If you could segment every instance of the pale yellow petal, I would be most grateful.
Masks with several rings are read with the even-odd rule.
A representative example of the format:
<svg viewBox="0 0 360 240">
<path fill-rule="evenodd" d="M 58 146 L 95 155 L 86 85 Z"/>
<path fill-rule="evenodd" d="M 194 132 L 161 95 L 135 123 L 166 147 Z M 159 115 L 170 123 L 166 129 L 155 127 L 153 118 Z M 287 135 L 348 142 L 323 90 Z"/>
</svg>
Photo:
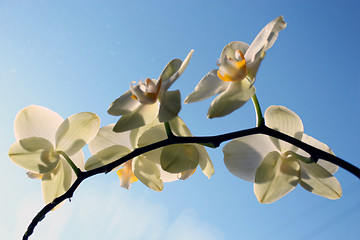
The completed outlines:
<svg viewBox="0 0 360 240">
<path fill-rule="evenodd" d="M 280 155 L 277 151 L 269 153 L 264 159 L 257 169 L 255 177 L 254 191 L 257 198 L 260 203 L 271 203 L 279 199 L 288 193 L 295 188 L 298 183 L 299 179 L 299 174 L 300 166 L 298 162 L 292 158 L 282 159 Z"/>
<path fill-rule="evenodd" d="M 10 147 L 9 152 L 9 156 L 12 161 L 17 165 L 30 171 L 36 173 L 45 173 L 53 170 L 57 165 L 60 158 L 52 153 L 54 149 L 52 144 L 46 139 L 38 137 L 29 137 L 21 140 L 15 143 Z"/>
<path fill-rule="evenodd" d="M 88 112 L 84 112 L 82 113 L 74 114 L 67 119 L 61 124 L 56 133 L 56 150 L 62 150 L 70 156 L 81 150 L 84 146 L 94 138 L 99 130 L 100 126 L 100 118 L 96 114 Z"/>
<path fill-rule="evenodd" d="M 318 164 L 314 163 L 308 164 L 300 162 L 301 166 L 301 170 L 300 183 L 303 188 L 308 191 L 321 196 L 331 199 L 339 199 L 342 195 L 342 190 L 340 184 L 335 177 L 324 168 Z"/>
<path fill-rule="evenodd" d="M 299 116 L 295 113 L 287 108 L 283 106 L 270 106 L 265 112 L 264 117 L 265 115 L 265 122 L 267 126 L 273 129 L 281 132 L 297 139 L 300 140 L 302 139 L 304 128 L 301 120 Z M 273 142 L 280 152 L 293 151 L 295 152 L 298 148 L 293 145 L 275 138 L 271 137 L 271 141 Z"/>
<path fill-rule="evenodd" d="M 151 189 L 155 190 L 156 191 L 161 191 L 163 188 L 163 183 L 160 177 L 160 172 L 156 164 L 140 156 L 135 158 L 134 158 L 132 162 L 132 170 L 134 174 L 140 181 Z"/>
<path fill-rule="evenodd" d="M 196 147 L 192 144 L 175 144 L 169 146 L 163 147 L 160 159 L 162 169 L 168 172 L 173 173 L 179 173 L 190 170 L 195 169 L 199 163 L 199 153 Z"/>
</svg>

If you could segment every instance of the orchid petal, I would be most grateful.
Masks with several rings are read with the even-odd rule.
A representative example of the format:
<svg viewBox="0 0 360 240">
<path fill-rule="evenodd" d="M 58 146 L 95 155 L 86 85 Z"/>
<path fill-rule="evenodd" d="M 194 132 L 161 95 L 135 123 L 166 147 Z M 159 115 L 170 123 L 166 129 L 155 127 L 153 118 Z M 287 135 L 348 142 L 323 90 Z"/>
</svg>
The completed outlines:
<svg viewBox="0 0 360 240">
<path fill-rule="evenodd" d="M 281 106 L 270 106 L 265 112 L 265 122 L 267 126 L 273 129 L 288 135 L 297 139 L 301 140 L 303 135 L 303 131 L 304 131 L 302 122 L 300 118 L 297 114 L 285 107 Z M 280 140 L 276 138 L 270 137 L 271 141 L 273 142 L 280 152 L 293 151 L 295 152 L 298 148 L 291 144 Z"/>
<path fill-rule="evenodd" d="M 142 134 L 138 141 L 138 146 L 141 147 L 149 145 L 158 141 L 160 141 L 166 139 L 167 137 L 164 124 L 157 124 L 146 131 Z M 157 164 L 160 164 L 160 158 L 162 150 L 162 148 L 158 148 L 148 152 L 141 154 L 149 160 Z"/>
<path fill-rule="evenodd" d="M 147 124 L 153 121 L 156 117 L 158 113 L 159 109 L 159 107 L 157 103 L 153 103 L 155 104 L 144 105 L 144 104 L 139 105 L 134 111 L 121 117 L 116 124 L 113 129 L 113 131 L 118 132 L 122 132 L 138 128 Z"/>
<path fill-rule="evenodd" d="M 234 175 L 247 181 L 251 182 L 255 182 L 255 176 L 256 170 L 264 158 L 269 152 L 276 151 L 276 149 L 268 137 L 269 136 L 264 135 L 256 134 L 258 135 L 253 135 L 235 139 L 226 144 L 223 149 L 224 157 L 224 162 L 228 170 Z"/>
<path fill-rule="evenodd" d="M 160 125 L 160 123 L 158 120 L 158 118 L 155 118 L 153 121 L 147 124 L 146 125 L 139 128 L 134 129 L 130 131 L 130 141 L 132 148 L 135 148 L 140 147 L 139 143 L 139 139 L 142 135 L 145 132 L 150 129 L 154 126 Z M 165 136 L 164 140 L 166 138 Z M 147 145 L 149 144 L 144 144 Z M 161 125 L 163 125 L 162 123 Z"/>
<path fill-rule="evenodd" d="M 204 146 L 202 146 L 197 144 L 193 146 L 195 146 L 199 154 L 199 165 L 201 168 L 203 173 L 210 179 L 210 178 L 214 173 L 215 172 L 213 164 Z"/>
<path fill-rule="evenodd" d="M 119 133 L 114 132 L 113 129 L 115 125 L 116 124 L 111 124 L 101 128 L 100 129 L 95 138 L 89 143 L 89 147 L 90 153 L 94 155 L 95 154 L 100 151 L 106 148 L 110 147 L 114 145 L 121 145 L 129 149 L 133 149 L 130 143 L 130 131 L 123 132 Z"/>
<path fill-rule="evenodd" d="M 44 173 L 48 172 L 52 170 L 58 165 L 59 157 L 53 155 L 54 146 L 46 139 L 38 137 L 29 137 L 21 140 L 15 143 L 10 147 L 9 152 L 9 156 L 12 161 L 17 165 L 30 171 L 36 173 Z"/>
<path fill-rule="evenodd" d="M 124 188 L 129 189 L 131 184 L 136 181 L 138 181 L 138 178 L 133 174 L 132 169 L 132 160 L 130 160 L 121 165 L 124 167 L 117 171 L 117 174 L 119 178 L 120 182 L 120 186 Z"/>
<path fill-rule="evenodd" d="M 176 144 L 164 147 L 163 147 L 160 158 L 160 161 L 162 169 L 168 172 L 173 173 L 180 173 L 188 170 L 195 169 L 199 163 L 199 153 L 194 145 L 190 144 Z"/>
<path fill-rule="evenodd" d="M 254 191 L 257 198 L 260 203 L 270 203 L 275 201 L 279 199 L 294 189 L 298 183 L 299 179 L 299 174 L 300 166 L 298 162 L 292 158 L 282 159 L 279 152 L 275 151 L 269 153 L 264 159 L 259 166 L 256 172 L 255 178 Z"/>
<path fill-rule="evenodd" d="M 230 82 L 225 82 L 218 78 L 217 74 L 217 70 L 212 70 L 202 78 L 195 88 L 195 91 L 188 95 L 185 100 L 184 103 L 191 103 L 201 101 L 226 90 Z"/>
<path fill-rule="evenodd" d="M 162 97 L 160 101 L 160 107 L 158 117 L 160 122 L 167 122 L 177 116 L 181 108 L 181 101 L 180 92 L 181 91 L 178 90 L 174 91 L 168 91 L 163 94 Z"/>
<path fill-rule="evenodd" d="M 254 95 L 255 91 L 255 87 L 250 84 L 246 79 L 242 81 L 231 81 L 227 89 L 214 99 L 208 111 L 208 118 L 221 117 L 229 114 L 243 105 Z"/>
<path fill-rule="evenodd" d="M 304 133 L 302 138 L 301 140 L 306 143 L 310 145 L 326 152 L 334 155 L 334 154 L 330 148 L 325 144 Z M 333 174 L 338 170 L 338 166 L 325 160 L 319 159 L 317 163 L 318 164 L 324 168 L 332 174 Z M 301 149 L 298 149 L 297 154 L 301 154 L 300 155 L 309 157 L 311 156 Z"/>
<path fill-rule="evenodd" d="M 17 140 L 32 137 L 41 137 L 47 139 L 55 146 L 55 134 L 58 128 L 63 121 L 63 118 L 57 113 L 47 108 L 35 105 L 31 105 L 19 111 L 15 118 L 14 126 L 15 136 Z"/>
<path fill-rule="evenodd" d="M 131 150 L 124 146 L 120 145 L 115 145 L 108 147 L 98 152 L 94 155 L 89 158 L 86 162 L 85 167 L 86 170 L 91 170 L 96 168 L 101 167 L 115 161 L 116 160 L 122 157 L 131 152 Z"/>
<path fill-rule="evenodd" d="M 29 178 L 34 179 L 42 179 L 43 175 L 44 174 L 40 174 L 29 171 L 26 172 L 26 173 Z"/>
<path fill-rule="evenodd" d="M 60 196 L 66 192 L 68 190 L 75 179 L 73 177 L 73 171 L 67 162 L 63 159 L 62 159 L 54 170 L 48 173 L 44 174 L 43 178 L 42 179 L 42 191 L 45 204 L 47 204 L 51 202 L 56 198 Z M 57 208 L 61 205 L 59 205 L 55 208 Z"/>
<path fill-rule="evenodd" d="M 308 164 L 300 162 L 301 167 L 300 184 L 304 189 L 315 194 L 325 197 L 329 199 L 339 199 L 342 195 L 342 190 L 340 184 L 334 176 L 324 168 L 318 164 L 314 163 Z"/>
<path fill-rule="evenodd" d="M 177 116 L 178 117 L 176 117 L 170 121 L 169 122 L 171 129 L 174 135 L 179 136 L 192 136 L 192 135 L 190 131 L 185 124 L 181 118 Z"/>
<path fill-rule="evenodd" d="M 195 50 L 191 50 L 180 66 L 178 70 L 167 79 L 164 78 L 163 87 L 162 86 L 162 91 L 166 91 L 182 74 L 185 70 L 189 62 L 194 51 Z M 176 67 L 172 70 L 175 70 L 178 65 L 176 63 Z M 165 77 L 169 76 L 170 74 L 167 73 Z M 163 76 L 163 73 L 162 74 Z"/>
<path fill-rule="evenodd" d="M 160 179 L 164 182 L 171 182 L 179 180 L 179 178 L 177 173 L 173 174 L 175 173 L 170 173 L 166 171 L 163 170 L 159 164 L 157 164 L 157 166 L 160 172 Z"/>
<path fill-rule="evenodd" d="M 160 178 L 160 173 L 159 169 L 156 164 L 140 156 L 137 157 L 132 160 L 132 170 L 135 176 L 144 184 L 150 188 L 156 191 L 161 191 L 163 188 L 163 183 L 161 179 Z"/>
<path fill-rule="evenodd" d="M 129 89 L 128 91 L 111 103 L 111 104 L 107 112 L 108 112 L 108 114 L 116 116 L 119 116 L 131 113 L 133 111 L 140 105 L 140 102 L 132 98 L 131 99 L 132 93 Z"/>
<path fill-rule="evenodd" d="M 279 16 L 266 25 L 259 33 L 251 44 L 245 55 L 245 59 L 247 59 L 247 61 L 254 61 L 259 55 L 258 53 L 262 51 L 262 49 L 265 51 L 272 47 L 278 36 L 278 34 L 281 30 L 285 29 L 286 25 L 282 16 Z"/>
<path fill-rule="evenodd" d="M 166 65 L 159 77 L 159 79 L 161 79 L 165 82 L 167 80 L 179 70 L 182 64 L 182 60 L 178 59 L 173 59 Z"/>
<path fill-rule="evenodd" d="M 222 51 L 220 57 L 220 65 L 226 58 L 235 59 L 236 59 L 235 52 L 236 54 L 236 50 L 238 50 L 242 53 L 244 54 L 248 51 L 249 45 L 246 43 L 239 41 L 233 41 L 225 46 Z"/>
<path fill-rule="evenodd" d="M 62 150 L 70 156 L 81 150 L 83 147 L 95 137 L 99 129 L 100 125 L 100 119 L 96 114 L 88 112 L 84 112 L 82 113 L 74 114 L 67 119 L 61 124 L 56 133 L 56 150 Z"/>
</svg>

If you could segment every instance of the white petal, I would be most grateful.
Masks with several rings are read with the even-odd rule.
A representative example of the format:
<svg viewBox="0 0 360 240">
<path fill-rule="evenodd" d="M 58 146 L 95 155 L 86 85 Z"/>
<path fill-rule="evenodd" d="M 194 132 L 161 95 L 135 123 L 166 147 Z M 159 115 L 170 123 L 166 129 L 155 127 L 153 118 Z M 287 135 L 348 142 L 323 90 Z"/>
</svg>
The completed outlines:
<svg viewBox="0 0 360 240">
<path fill-rule="evenodd" d="M 100 125 L 100 119 L 96 114 L 88 112 L 84 112 L 82 113 L 74 114 L 67 119 L 61 124 L 56 133 L 56 150 L 62 150 L 70 156 L 81 150 L 83 147 L 95 137 L 99 129 Z"/>
<path fill-rule="evenodd" d="M 94 155 L 95 154 L 100 151 L 111 146 L 116 145 L 121 145 L 127 147 L 128 149 L 132 149 L 132 147 L 130 143 L 130 131 L 123 132 L 119 133 L 114 132 L 113 129 L 115 125 L 116 124 L 111 124 L 101 128 L 100 129 L 95 138 L 89 143 L 89 147 L 90 153 Z"/>
<path fill-rule="evenodd" d="M 207 176 L 210 180 L 210 178 L 214 173 L 215 172 L 213 164 L 204 146 L 196 144 L 194 145 L 197 149 L 199 154 L 199 165 L 206 177 Z"/>
<path fill-rule="evenodd" d="M 202 78 L 195 88 L 195 91 L 188 95 L 185 100 L 184 103 L 191 103 L 201 101 L 226 90 L 226 89 L 230 83 L 231 82 L 225 82 L 218 78 L 217 74 L 217 70 L 212 70 Z"/>
<path fill-rule="evenodd" d="M 122 132 L 138 128 L 147 124 L 153 121 L 156 117 L 158 113 L 159 109 L 159 107 L 157 103 L 152 104 L 146 105 L 142 104 L 138 107 L 132 112 L 121 117 L 114 127 L 113 131 L 118 132 Z"/>
<path fill-rule="evenodd" d="M 128 91 L 124 93 L 124 94 L 114 101 L 111 104 L 107 112 L 111 115 L 118 116 L 128 114 L 135 110 L 140 104 L 138 101 L 132 98 L 131 99 L 132 93 L 129 89 Z"/>
<path fill-rule="evenodd" d="M 32 137 L 23 139 L 15 143 L 10 147 L 9 152 L 9 156 L 12 161 L 17 165 L 30 171 L 36 173 L 45 173 L 53 170 L 57 166 L 59 159 L 59 157 L 53 155 L 53 146 L 47 139 L 36 137 Z"/>
<path fill-rule="evenodd" d="M 267 136 L 258 134 L 257 135 L 253 135 L 235 139 L 226 144 L 223 149 L 224 157 L 224 162 L 228 170 L 234 175 L 247 181 L 251 182 L 255 182 L 255 176 L 256 170 L 264 158 L 268 153 L 277 150 L 273 144 Z"/>
<path fill-rule="evenodd" d="M 138 178 L 133 174 L 132 169 L 132 160 L 130 160 L 122 164 L 122 168 L 117 171 L 117 174 L 119 178 L 120 184 L 120 186 L 124 188 L 129 189 L 131 184 L 136 181 L 138 181 Z"/>
<path fill-rule="evenodd" d="M 103 166 L 112 162 L 122 157 L 131 152 L 131 150 L 124 146 L 120 145 L 113 145 L 98 152 L 94 155 L 89 158 L 86 162 L 85 167 L 86 170 L 90 170 Z"/>
<path fill-rule="evenodd" d="M 163 188 L 163 183 L 161 179 L 160 178 L 160 172 L 156 164 L 140 156 L 135 158 L 134 158 L 132 162 L 132 167 L 134 175 L 144 184 L 150 188 L 156 191 L 161 191 Z"/>
<path fill-rule="evenodd" d="M 29 178 L 34 179 L 42 179 L 43 175 L 44 174 L 40 174 L 29 171 L 26 172 L 26 173 Z"/>
<path fill-rule="evenodd" d="M 178 117 L 176 117 L 170 121 L 169 122 L 172 132 L 177 136 L 192 136 L 191 132 L 190 131 L 180 117 L 176 116 Z"/>
<path fill-rule="evenodd" d="M 160 106 L 159 113 L 158 117 L 160 122 L 167 122 L 177 116 L 181 108 L 181 101 L 180 92 L 181 91 L 178 90 L 174 91 L 169 91 L 162 95 L 162 97 L 160 100 Z"/>
<path fill-rule="evenodd" d="M 195 169 L 199 163 L 199 153 L 196 147 L 192 144 L 176 144 L 164 147 L 163 147 L 160 158 L 160 161 L 162 169 L 168 172 L 173 173 L 179 173 L 190 170 Z"/>
<path fill-rule="evenodd" d="M 153 121 L 147 124 L 146 125 L 139 128 L 134 129 L 130 131 L 130 141 L 132 148 L 136 148 L 140 146 L 138 142 L 139 142 L 139 138 L 141 137 L 144 132 L 148 130 L 154 126 L 161 125 L 163 126 L 163 123 L 160 123 L 158 120 L 158 118 L 155 118 Z M 147 145 L 149 144 L 144 144 Z"/>
<path fill-rule="evenodd" d="M 279 152 L 275 151 L 268 154 L 261 163 L 258 168 L 256 172 L 255 178 L 254 191 L 257 198 L 260 203 L 270 203 L 275 201 L 282 197 L 288 193 L 295 188 L 298 183 L 299 179 L 298 175 L 299 175 L 300 166 L 298 162 L 292 158 L 282 159 Z"/>
<path fill-rule="evenodd" d="M 300 118 L 297 114 L 283 106 L 270 106 L 265 112 L 265 124 L 269 127 L 273 129 L 281 132 L 297 139 L 301 140 L 303 135 L 303 131 L 304 131 L 302 122 Z M 280 140 L 276 138 L 271 138 L 272 142 L 273 142 L 280 152 L 293 151 L 295 152 L 298 148 L 290 144 Z"/>
<path fill-rule="evenodd" d="M 175 173 L 170 173 L 163 170 L 160 165 L 157 164 L 157 166 L 160 172 L 160 179 L 164 182 L 171 182 L 179 180 L 178 174 L 177 173 L 173 174 Z"/>
<path fill-rule="evenodd" d="M 18 140 L 30 137 L 41 137 L 47 139 L 55 146 L 55 134 L 58 128 L 63 121 L 63 118 L 57 113 L 47 108 L 35 105 L 31 105 L 19 111 L 15 119 L 14 126 L 15 136 L 17 140 Z"/>
<path fill-rule="evenodd" d="M 173 59 L 166 65 L 159 77 L 160 80 L 161 78 L 164 82 L 169 79 L 172 75 L 178 71 L 182 63 L 182 60 L 178 59 Z"/>
<path fill-rule="evenodd" d="M 224 47 L 220 56 L 220 65 L 224 60 L 225 58 L 229 58 L 236 59 L 235 53 L 237 49 L 238 50 L 242 52 L 241 53 L 245 54 L 248 50 L 249 46 L 248 44 L 240 41 L 234 41 L 228 44 Z"/>
<path fill-rule="evenodd" d="M 165 127 L 163 123 L 159 123 L 143 133 L 139 139 L 138 144 L 139 147 L 142 147 L 163 140 L 167 138 Z M 160 164 L 160 158 L 162 150 L 162 148 L 160 148 L 144 153 L 143 156 L 145 157 L 149 160 L 157 164 Z"/>
<path fill-rule="evenodd" d="M 231 82 L 227 89 L 214 99 L 208 111 L 208 118 L 221 117 L 229 114 L 243 105 L 254 95 L 256 87 L 252 86 L 246 79 L 242 81 L 235 81 Z"/>
<path fill-rule="evenodd" d="M 302 187 L 308 191 L 321 196 L 331 199 L 339 199 L 342 195 L 342 190 L 340 184 L 334 176 L 325 169 L 318 164 L 315 163 L 307 164 L 300 162 L 301 166 L 301 172 L 300 183 Z"/>
<path fill-rule="evenodd" d="M 258 53 L 263 49 L 265 51 L 269 49 L 274 43 L 276 40 L 278 36 L 278 34 L 281 30 L 285 29 L 286 25 L 282 16 L 279 16 L 266 25 L 256 37 L 252 43 L 251 44 L 245 55 L 245 59 L 252 61 L 258 57 Z"/>
<path fill-rule="evenodd" d="M 164 81 L 162 87 L 161 86 L 162 90 L 160 91 L 166 91 L 175 81 L 176 80 L 180 77 L 185 70 L 190 60 L 194 50 L 191 50 L 185 59 L 182 63 L 178 70 L 167 79 L 164 79 Z M 172 71 L 176 69 L 178 66 L 178 64 L 175 65 L 177 66 L 173 68 Z M 167 74 L 167 76 L 166 76 L 162 74 L 162 76 L 166 77 L 170 75 L 171 74 Z"/>
<path fill-rule="evenodd" d="M 74 181 L 75 179 L 73 176 L 73 171 L 66 161 L 62 159 L 54 170 L 48 173 L 44 174 L 43 178 L 42 179 L 42 191 L 45 204 L 47 204 L 51 202 L 56 198 L 60 196 L 66 192 Z"/>
<path fill-rule="evenodd" d="M 310 145 L 326 152 L 334 155 L 334 154 L 330 148 L 325 144 L 304 133 L 302 138 L 301 140 L 306 143 Z M 338 166 L 325 160 L 319 159 L 317 163 L 318 164 L 324 168 L 332 174 L 333 174 L 338 170 Z M 297 153 L 303 156 L 309 157 L 311 156 L 304 151 L 298 148 Z"/>
</svg>

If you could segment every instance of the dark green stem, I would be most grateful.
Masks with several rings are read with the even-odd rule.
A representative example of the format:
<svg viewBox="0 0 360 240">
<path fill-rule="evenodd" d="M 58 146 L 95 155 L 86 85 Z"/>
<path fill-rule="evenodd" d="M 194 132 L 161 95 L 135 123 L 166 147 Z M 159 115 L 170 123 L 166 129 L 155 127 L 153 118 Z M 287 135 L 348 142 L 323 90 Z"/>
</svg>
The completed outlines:
<svg viewBox="0 0 360 240">
<path fill-rule="evenodd" d="M 61 151 L 57 151 L 59 154 L 63 156 L 68 163 L 75 173 L 77 177 L 78 177 L 81 171 L 73 162 L 70 158 L 65 152 Z"/>
</svg>

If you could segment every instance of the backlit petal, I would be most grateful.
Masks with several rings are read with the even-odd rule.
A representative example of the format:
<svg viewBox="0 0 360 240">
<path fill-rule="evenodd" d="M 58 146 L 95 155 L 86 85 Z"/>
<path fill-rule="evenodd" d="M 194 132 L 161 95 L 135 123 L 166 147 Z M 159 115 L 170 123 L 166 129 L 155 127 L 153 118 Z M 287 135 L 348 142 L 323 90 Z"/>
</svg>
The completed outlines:
<svg viewBox="0 0 360 240">
<path fill-rule="evenodd" d="M 122 116 L 116 124 L 113 129 L 113 131 L 118 132 L 122 132 L 138 128 L 147 124 L 153 121 L 156 117 L 158 113 L 159 109 L 159 107 L 157 103 L 152 104 L 146 105 L 142 104 L 139 106 L 132 112 L 128 114 Z"/>
<path fill-rule="evenodd" d="M 116 116 L 119 116 L 131 113 L 133 111 L 140 105 L 140 102 L 132 98 L 131 99 L 132 93 L 129 89 L 128 91 L 111 103 L 111 104 L 107 112 L 108 112 L 108 114 Z"/>
<path fill-rule="evenodd" d="M 300 161 L 301 166 L 300 185 L 306 190 L 315 194 L 331 199 L 339 199 L 342 195 L 342 190 L 340 184 L 335 177 L 320 165 L 315 163 L 307 164 Z"/>
<path fill-rule="evenodd" d="M 162 91 L 166 91 L 182 74 L 185 70 L 189 62 L 194 51 L 195 50 L 191 50 L 187 56 L 181 64 L 178 70 L 167 79 L 162 79 L 164 80 L 162 88 Z M 162 73 L 161 78 L 162 76 L 166 77 L 170 75 L 170 74 L 167 73 L 166 76 Z M 171 70 L 175 70 L 178 66 L 178 62 L 175 67 Z"/>
<path fill-rule="evenodd" d="M 273 129 L 281 132 L 297 139 L 301 140 L 303 135 L 303 131 L 304 131 L 302 122 L 300 118 L 297 114 L 285 107 L 281 106 L 270 106 L 265 112 L 265 122 L 267 126 Z M 273 142 L 280 152 L 293 151 L 295 152 L 298 148 L 293 145 L 280 140 L 276 138 L 271 137 L 272 142 Z"/>
<path fill-rule="evenodd" d="M 210 179 L 210 178 L 214 173 L 215 172 L 213 164 L 204 146 L 196 144 L 194 146 L 196 147 L 199 154 L 199 165 L 201 168 L 203 173 Z"/>
<path fill-rule="evenodd" d="M 173 173 L 179 173 L 190 170 L 195 169 L 199 163 L 199 153 L 196 147 L 192 144 L 176 144 L 164 147 L 163 147 L 160 158 L 160 161 L 162 169 L 168 172 Z"/>
<path fill-rule="evenodd" d="M 55 134 L 58 128 L 63 121 L 63 118 L 57 113 L 47 108 L 35 105 L 31 105 L 19 111 L 15 119 L 14 126 L 15 136 L 17 140 L 32 137 L 41 137 L 47 139 L 55 146 Z"/>
<path fill-rule="evenodd" d="M 245 59 L 247 59 L 247 61 L 253 61 L 259 56 L 258 52 L 259 53 L 263 50 L 265 51 L 272 47 L 278 36 L 278 34 L 281 30 L 285 29 L 286 25 L 282 16 L 279 16 L 266 25 L 259 33 L 251 44 L 245 55 Z"/>
<path fill-rule="evenodd" d="M 163 188 L 163 183 L 161 179 L 160 178 L 160 172 L 156 164 L 140 156 L 135 158 L 134 158 L 132 162 L 132 169 L 135 176 L 144 184 L 150 188 L 156 191 L 161 191 Z"/>
<path fill-rule="evenodd" d="M 224 157 L 224 162 L 228 170 L 234 175 L 247 181 L 251 182 L 255 182 L 255 174 L 258 167 L 264 158 L 269 152 L 276 151 L 274 144 L 270 140 L 268 136 L 264 135 L 256 134 L 258 135 L 253 135 L 235 139 L 226 144 L 223 149 Z"/>
<path fill-rule="evenodd" d="M 66 161 L 62 159 L 54 170 L 48 173 L 44 174 L 43 178 L 42 179 L 42 191 L 45 204 L 47 204 L 51 202 L 56 198 L 60 196 L 66 192 L 74 181 L 75 179 L 73 176 L 73 171 L 69 165 Z M 61 205 L 59 205 L 55 208 L 57 208 Z"/>
<path fill-rule="evenodd" d="M 177 116 L 181 108 L 181 101 L 180 92 L 181 91 L 178 90 L 174 91 L 168 91 L 162 95 L 162 97 L 160 100 L 160 107 L 158 117 L 160 122 L 167 122 Z"/>
<path fill-rule="evenodd" d="M 138 181 L 138 178 L 133 174 L 132 169 L 132 160 L 130 160 L 121 165 L 124 166 L 116 172 L 119 178 L 120 182 L 120 186 L 124 188 L 129 189 L 131 184 L 136 181 Z"/>
<path fill-rule="evenodd" d="M 217 75 L 217 70 L 212 70 L 202 78 L 195 88 L 195 91 L 188 95 L 185 100 L 184 103 L 191 103 L 201 101 L 226 90 L 230 82 L 226 82 L 219 79 Z"/>
<path fill-rule="evenodd" d="M 122 157 L 131 152 L 131 150 L 124 146 L 120 145 L 114 145 L 109 147 L 108 147 L 98 152 L 87 160 L 85 165 L 85 169 L 88 170 L 94 169 L 105 165 L 110 163 Z"/>
<path fill-rule="evenodd" d="M 116 124 L 111 124 L 101 128 L 100 129 L 95 138 L 89 143 L 89 147 L 90 153 L 94 155 L 95 154 L 100 151 L 111 146 L 116 145 L 121 145 L 127 147 L 128 149 L 132 149 L 132 147 L 130 143 L 130 131 L 123 132 L 119 133 L 114 132 L 113 129 L 115 125 Z"/>
<path fill-rule="evenodd" d="M 260 203 L 271 203 L 279 199 L 288 193 L 295 188 L 298 183 L 299 179 L 299 174 L 300 166 L 298 162 L 292 158 L 282 159 L 279 152 L 275 151 L 268 154 L 261 163 L 258 168 L 256 172 L 255 178 L 254 191 L 257 198 Z"/>
<path fill-rule="evenodd" d="M 242 81 L 231 81 L 227 89 L 214 99 L 208 111 L 208 118 L 221 117 L 229 114 L 243 105 L 254 95 L 255 91 L 255 87 L 250 84 L 246 79 Z"/>
<path fill-rule="evenodd" d="M 239 41 L 234 41 L 228 44 L 224 47 L 220 56 L 220 65 L 224 60 L 225 58 L 236 59 L 235 52 L 236 54 L 236 50 L 238 50 L 242 53 L 244 54 L 248 51 L 249 45 L 246 43 Z"/>
<path fill-rule="evenodd" d="M 17 165 L 30 171 L 36 173 L 44 173 L 48 172 L 52 170 L 58 165 L 59 157 L 53 155 L 53 145 L 46 139 L 38 137 L 32 137 L 23 139 L 15 143 L 10 147 L 9 152 L 9 156 L 12 161 Z"/>
<path fill-rule="evenodd" d="M 302 139 L 302 141 L 310 145 L 326 152 L 334 155 L 334 154 L 330 148 L 325 144 L 304 133 Z M 338 170 L 338 166 L 325 160 L 319 159 L 317 163 L 318 164 L 324 168 L 332 174 L 333 174 Z M 310 155 L 300 149 L 298 149 L 297 154 L 299 154 L 303 156 L 310 157 Z"/>
<path fill-rule="evenodd" d="M 61 124 L 56 133 L 56 150 L 62 150 L 70 156 L 81 150 L 83 147 L 95 137 L 99 129 L 100 125 L 100 119 L 96 114 L 88 112 L 84 112 L 82 113 L 74 114 L 67 119 Z"/>
</svg>

